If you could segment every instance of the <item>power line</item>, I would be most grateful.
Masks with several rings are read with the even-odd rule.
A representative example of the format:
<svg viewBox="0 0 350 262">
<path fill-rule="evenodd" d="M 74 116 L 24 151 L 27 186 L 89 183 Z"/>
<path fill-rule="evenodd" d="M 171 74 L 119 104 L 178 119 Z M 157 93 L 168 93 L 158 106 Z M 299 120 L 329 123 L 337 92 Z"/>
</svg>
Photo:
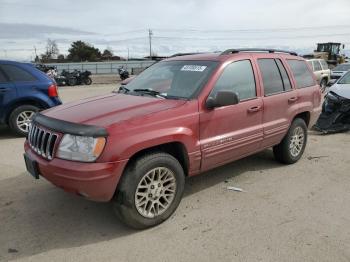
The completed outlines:
<svg viewBox="0 0 350 262">
<path fill-rule="evenodd" d="M 260 32 L 273 31 L 277 32 L 292 31 L 309 30 L 322 29 L 332 29 L 337 28 L 335 29 L 345 28 L 349 29 L 350 25 L 327 25 L 323 26 L 306 27 L 302 27 L 270 28 L 264 28 L 258 29 L 260 28 L 252 29 L 254 28 L 246 29 L 219 29 L 207 30 L 192 28 L 182 28 L 184 29 L 177 28 L 179 29 L 173 28 L 155 28 L 154 30 L 158 31 L 175 32 L 192 32 L 213 33 L 217 33 L 217 32 L 221 33 L 240 32 Z"/>
<path fill-rule="evenodd" d="M 185 37 L 161 36 L 153 37 L 157 39 L 176 40 L 184 40 L 211 41 L 229 41 L 233 40 L 248 41 L 262 40 L 281 39 L 306 39 L 318 37 L 327 37 L 342 36 L 346 36 L 350 35 L 350 33 L 340 33 L 338 34 L 322 34 L 308 35 L 288 36 L 280 36 L 282 37 L 277 36 L 263 37 L 241 38 L 237 37 L 233 38 L 210 38 L 190 37 Z"/>
</svg>

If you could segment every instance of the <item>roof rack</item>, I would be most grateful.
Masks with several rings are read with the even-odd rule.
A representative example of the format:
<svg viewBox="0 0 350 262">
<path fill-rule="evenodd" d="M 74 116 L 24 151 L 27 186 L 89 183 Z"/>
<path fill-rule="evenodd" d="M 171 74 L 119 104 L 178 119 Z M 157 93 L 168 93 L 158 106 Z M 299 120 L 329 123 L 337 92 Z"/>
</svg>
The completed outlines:
<svg viewBox="0 0 350 262">
<path fill-rule="evenodd" d="M 203 52 L 193 52 L 189 53 L 177 53 L 170 56 L 169 57 L 169 58 L 173 57 L 182 56 L 190 55 L 203 54 Z"/>
<path fill-rule="evenodd" d="M 292 51 L 280 50 L 276 49 L 272 49 L 254 48 L 243 48 L 241 49 L 228 49 L 221 53 L 221 55 L 233 54 L 243 52 L 258 52 L 275 53 L 286 53 L 292 55 L 297 56 L 297 53 Z"/>
</svg>

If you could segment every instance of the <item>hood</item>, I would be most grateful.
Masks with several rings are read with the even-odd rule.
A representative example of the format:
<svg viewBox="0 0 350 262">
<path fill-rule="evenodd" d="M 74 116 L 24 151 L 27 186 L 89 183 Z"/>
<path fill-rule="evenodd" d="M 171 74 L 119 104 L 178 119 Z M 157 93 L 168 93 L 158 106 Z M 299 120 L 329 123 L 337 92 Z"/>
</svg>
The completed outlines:
<svg viewBox="0 0 350 262">
<path fill-rule="evenodd" d="M 350 84 L 335 84 L 329 88 L 329 91 L 331 91 L 342 97 L 349 99 L 350 99 Z"/>
<path fill-rule="evenodd" d="M 57 119 L 64 120 L 69 122 L 106 127 L 119 122 L 132 119 L 138 117 L 146 116 L 146 115 L 174 108 L 187 102 L 183 100 L 178 100 L 160 99 L 151 97 L 120 94 L 109 94 L 109 95 L 94 97 L 69 103 L 52 108 L 43 112 L 44 115 Z"/>
</svg>

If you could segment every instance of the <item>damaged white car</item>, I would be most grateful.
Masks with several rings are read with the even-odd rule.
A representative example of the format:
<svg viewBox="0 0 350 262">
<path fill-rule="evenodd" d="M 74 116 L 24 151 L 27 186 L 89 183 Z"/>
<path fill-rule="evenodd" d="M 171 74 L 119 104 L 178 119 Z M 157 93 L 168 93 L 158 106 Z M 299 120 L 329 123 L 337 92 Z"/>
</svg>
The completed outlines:
<svg viewBox="0 0 350 262">
<path fill-rule="evenodd" d="M 315 129 L 322 132 L 326 134 L 331 133 L 342 132 L 350 130 L 350 71 L 345 74 L 333 85 L 329 89 L 327 94 L 326 94 L 322 109 L 322 112 L 315 126 Z"/>
</svg>

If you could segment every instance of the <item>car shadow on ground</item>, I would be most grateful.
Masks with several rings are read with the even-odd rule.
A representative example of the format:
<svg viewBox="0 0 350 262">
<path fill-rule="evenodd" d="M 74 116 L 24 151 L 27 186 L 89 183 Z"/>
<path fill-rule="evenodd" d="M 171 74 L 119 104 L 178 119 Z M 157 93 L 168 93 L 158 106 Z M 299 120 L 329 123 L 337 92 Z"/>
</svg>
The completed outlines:
<svg viewBox="0 0 350 262">
<path fill-rule="evenodd" d="M 226 165 L 211 170 L 199 175 L 187 178 L 186 183 L 184 195 L 185 197 L 209 188 L 223 182 L 229 183 L 233 178 L 250 171 L 269 170 L 269 169 L 281 167 L 281 164 L 274 159 L 273 154 L 271 149 L 267 149 L 256 154 L 230 163 Z"/>
<path fill-rule="evenodd" d="M 9 139 L 17 138 L 19 137 L 15 135 L 10 129 L 7 125 L 0 125 L 0 140 Z"/>
<path fill-rule="evenodd" d="M 50 184 L 45 179 L 33 180 L 27 173 L 23 173 L 19 176 L 2 180 L 0 184 L 0 260 L 16 259 L 49 251 L 55 249 L 77 247 L 109 240 L 137 233 L 139 232 L 128 228 L 120 223 L 113 214 L 110 203 L 97 203 L 66 193 Z M 188 196 L 216 185 L 248 171 L 257 170 L 266 170 L 282 166 L 273 159 L 271 150 L 266 150 L 257 154 L 210 171 L 198 176 L 187 179 L 184 197 Z"/>
</svg>

